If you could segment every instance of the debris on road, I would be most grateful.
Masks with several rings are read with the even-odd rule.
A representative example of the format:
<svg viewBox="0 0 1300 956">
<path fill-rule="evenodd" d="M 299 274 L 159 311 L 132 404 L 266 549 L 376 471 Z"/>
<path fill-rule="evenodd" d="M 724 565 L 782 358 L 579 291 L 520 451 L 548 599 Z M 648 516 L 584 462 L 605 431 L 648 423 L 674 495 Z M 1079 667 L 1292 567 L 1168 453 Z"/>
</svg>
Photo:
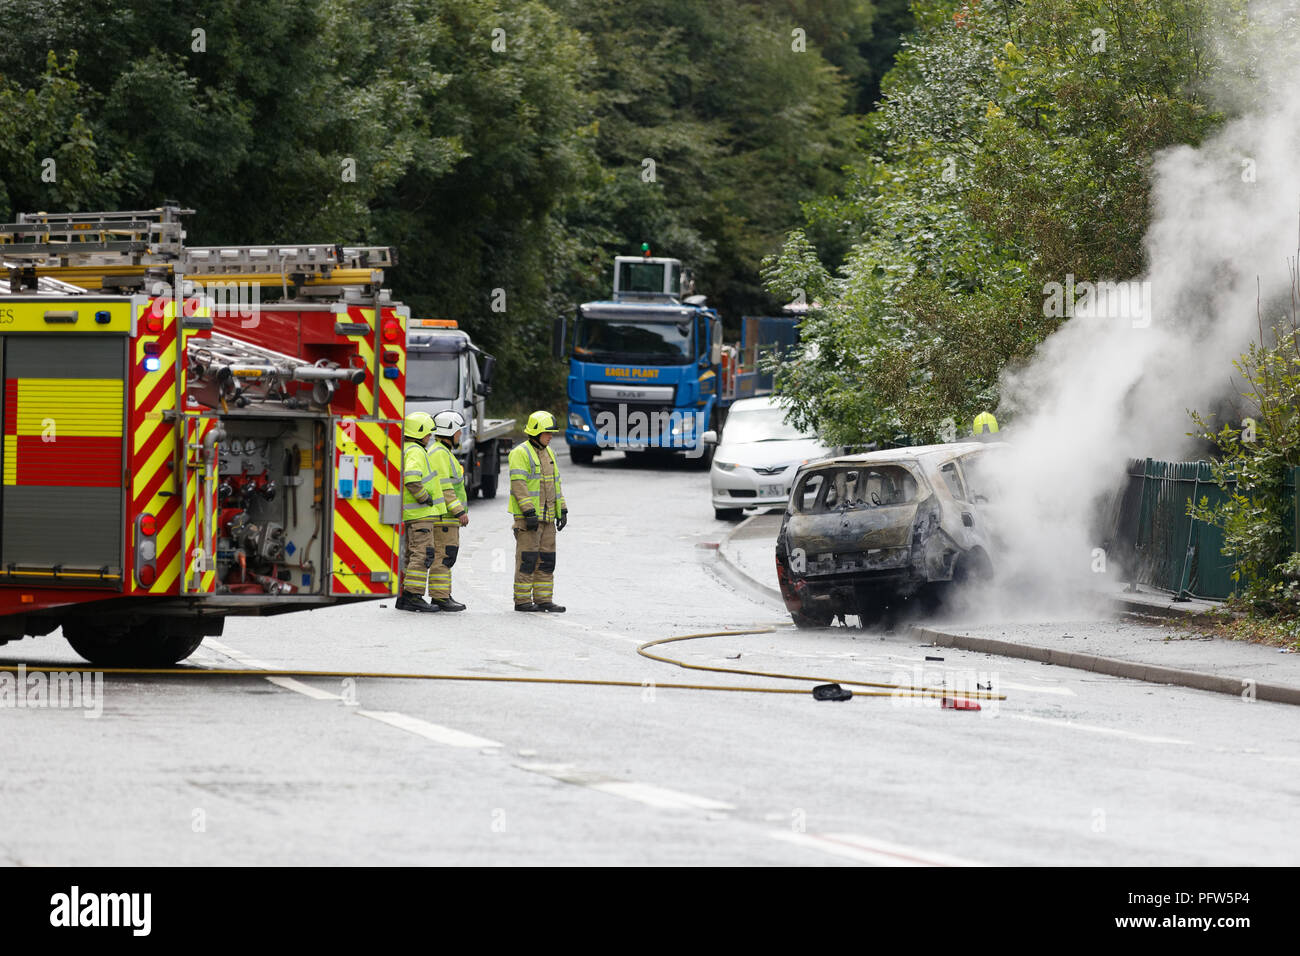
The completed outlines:
<svg viewBox="0 0 1300 956">
<path fill-rule="evenodd" d="M 837 683 L 830 683 L 817 686 L 813 688 L 813 695 L 816 700 L 833 701 L 845 701 L 852 698 L 853 694 L 851 691 L 847 690 Z"/>
</svg>

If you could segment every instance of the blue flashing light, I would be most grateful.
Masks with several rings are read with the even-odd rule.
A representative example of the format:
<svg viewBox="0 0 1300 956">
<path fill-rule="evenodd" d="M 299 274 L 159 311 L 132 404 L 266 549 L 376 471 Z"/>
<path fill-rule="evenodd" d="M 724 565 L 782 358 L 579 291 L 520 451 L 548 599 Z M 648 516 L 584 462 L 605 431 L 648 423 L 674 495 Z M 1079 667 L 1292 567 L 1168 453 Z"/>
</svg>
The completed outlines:
<svg viewBox="0 0 1300 956">
<path fill-rule="evenodd" d="M 394 367 L 385 367 L 383 371 L 384 378 L 394 379 L 399 377 L 401 373 L 399 368 Z"/>
<path fill-rule="evenodd" d="M 161 366 L 161 361 L 159 357 L 155 356 L 147 356 L 144 360 L 144 370 L 147 372 L 155 372 L 159 370 Z"/>
<path fill-rule="evenodd" d="M 109 324 L 111 321 L 111 315 L 109 311 L 101 310 L 95 313 L 94 319 L 97 324 Z"/>
</svg>

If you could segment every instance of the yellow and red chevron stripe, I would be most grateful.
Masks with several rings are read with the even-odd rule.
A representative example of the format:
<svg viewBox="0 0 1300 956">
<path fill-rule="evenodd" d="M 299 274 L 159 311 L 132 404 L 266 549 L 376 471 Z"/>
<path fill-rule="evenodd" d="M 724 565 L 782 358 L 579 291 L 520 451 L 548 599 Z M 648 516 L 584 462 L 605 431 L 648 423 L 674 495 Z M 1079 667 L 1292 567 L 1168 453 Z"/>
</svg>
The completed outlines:
<svg viewBox="0 0 1300 956">
<path fill-rule="evenodd" d="M 393 307 L 382 308 L 377 321 L 374 308 L 350 306 L 346 312 L 349 323 L 364 324 L 368 329 L 367 333 L 347 337 L 357 350 L 357 363 L 366 370 L 366 380 L 357 387 L 355 404 L 350 408 L 334 407 L 335 414 L 398 420 L 404 418 L 406 366 L 406 319 L 404 313 Z M 397 363 L 390 365 L 376 359 L 376 341 L 382 353 L 397 353 Z M 384 340 L 383 333 L 385 327 L 391 329 L 396 326 L 396 337 L 391 341 Z M 383 374 L 389 368 L 395 369 L 397 374 L 391 379 Z"/>
<path fill-rule="evenodd" d="M 211 475 L 207 483 L 208 513 L 211 517 L 206 534 L 201 541 L 203 514 L 203 482 L 200 480 L 208 466 L 202 451 L 204 439 L 218 423 L 216 419 L 188 417 L 186 421 L 187 441 L 185 544 L 184 551 L 185 593 L 214 593 L 216 585 L 216 573 L 215 562 L 218 513 L 216 506 L 216 474 Z"/>
<path fill-rule="evenodd" d="M 128 577 L 128 594 L 179 594 L 183 564 L 182 549 L 187 543 L 189 489 L 182 486 L 181 472 L 186 464 L 179 443 L 181 419 L 164 420 L 165 412 L 179 413 L 178 392 L 183 395 L 185 386 L 183 364 L 178 388 L 177 353 L 184 345 L 173 299 L 156 299 L 142 308 L 137 328 L 144 328 L 144 318 L 148 313 L 163 319 L 162 329 L 157 335 L 141 332 L 131 346 L 131 406 L 129 456 L 130 477 L 128 527 L 134 528 L 134 517 L 147 513 L 156 517 L 157 577 L 151 586 L 141 587 L 133 572 Z M 158 370 L 145 372 L 146 345 L 157 345 Z M 134 541 L 127 542 L 127 565 L 133 568 Z"/>
<path fill-rule="evenodd" d="M 401 422 L 367 422 L 344 420 L 335 425 L 335 474 L 341 455 L 368 456 L 373 460 L 373 488 L 369 498 L 360 498 L 360 489 L 355 487 L 351 498 L 339 498 L 337 480 L 333 490 L 334 512 L 331 564 L 331 591 L 335 594 L 391 595 L 396 593 L 398 581 L 400 538 L 399 526 L 380 523 L 379 501 L 381 495 L 400 494 Z M 386 572 L 386 580 L 372 580 L 373 572 Z"/>
<path fill-rule="evenodd" d="M 356 346 L 361 367 L 366 370 L 366 378 L 357 388 L 357 402 L 351 414 L 360 417 L 376 417 L 375 402 L 375 392 L 372 382 L 374 376 L 375 362 L 374 340 L 375 334 L 375 309 L 352 306 L 348 308 L 348 321 L 354 323 L 365 323 L 370 330 L 365 334 L 348 337 Z"/>
<path fill-rule="evenodd" d="M 379 405 L 378 418 L 401 421 L 404 417 L 406 365 L 406 329 L 405 316 L 394 309 L 390 308 L 382 313 L 384 326 L 391 322 L 396 322 L 401 330 L 397 341 L 383 343 L 384 352 L 395 351 L 399 356 L 397 364 L 390 366 L 380 362 L 378 379 L 379 387 Z M 384 373 L 386 368 L 396 368 L 399 374 L 394 378 L 387 378 Z"/>
</svg>

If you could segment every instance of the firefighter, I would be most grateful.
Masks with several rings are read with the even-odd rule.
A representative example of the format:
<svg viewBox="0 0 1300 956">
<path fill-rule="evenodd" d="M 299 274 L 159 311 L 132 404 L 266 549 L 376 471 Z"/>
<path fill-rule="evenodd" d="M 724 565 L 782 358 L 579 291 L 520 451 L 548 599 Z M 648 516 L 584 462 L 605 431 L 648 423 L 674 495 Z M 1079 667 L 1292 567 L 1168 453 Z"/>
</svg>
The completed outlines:
<svg viewBox="0 0 1300 956">
<path fill-rule="evenodd" d="M 466 606 L 451 597 L 452 568 L 455 563 L 459 548 L 459 528 L 468 524 L 469 520 L 463 470 L 454 453 L 461 443 L 465 420 L 457 411 L 443 410 L 433 417 L 435 442 L 429 454 L 429 463 L 438 479 L 446 512 L 434 521 L 433 540 L 435 551 L 434 562 L 429 574 L 429 595 L 431 602 L 443 611 L 463 611 Z"/>
<path fill-rule="evenodd" d="M 985 434 L 997 433 L 999 430 L 999 425 L 994 415 L 989 412 L 985 411 L 976 415 L 973 421 L 973 435 L 978 438 Z"/>
<path fill-rule="evenodd" d="M 434 421 L 427 413 L 415 412 L 406 418 L 404 426 L 403 473 L 403 517 L 405 545 L 403 590 L 395 605 L 399 610 L 437 612 L 441 607 L 426 602 L 423 596 L 428 584 L 429 570 L 434 558 L 434 535 L 435 519 L 447 511 L 439 480 L 430 466 L 427 450 L 433 438 Z"/>
<path fill-rule="evenodd" d="M 563 495 L 554 452 L 548 447 L 552 437 L 559 429 L 554 416 L 547 411 L 535 411 L 528 419 L 524 429 L 527 440 L 511 450 L 509 457 L 510 484 L 509 513 L 514 516 L 513 528 L 516 541 L 516 571 L 514 579 L 514 604 L 517 611 L 564 612 L 566 608 L 553 602 L 553 574 L 555 566 L 555 534 L 567 525 L 568 511 Z"/>
</svg>

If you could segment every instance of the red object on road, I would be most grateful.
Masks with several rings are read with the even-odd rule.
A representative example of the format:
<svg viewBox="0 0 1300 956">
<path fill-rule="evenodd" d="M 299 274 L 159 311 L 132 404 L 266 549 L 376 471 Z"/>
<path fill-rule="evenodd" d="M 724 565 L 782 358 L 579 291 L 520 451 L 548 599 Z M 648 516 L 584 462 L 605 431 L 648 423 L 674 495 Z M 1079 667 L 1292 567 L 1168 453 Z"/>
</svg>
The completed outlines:
<svg viewBox="0 0 1300 956">
<path fill-rule="evenodd" d="M 980 711 L 982 707 L 976 702 L 966 698 L 951 698 L 945 697 L 941 699 L 941 709 L 967 710 Z"/>
</svg>

